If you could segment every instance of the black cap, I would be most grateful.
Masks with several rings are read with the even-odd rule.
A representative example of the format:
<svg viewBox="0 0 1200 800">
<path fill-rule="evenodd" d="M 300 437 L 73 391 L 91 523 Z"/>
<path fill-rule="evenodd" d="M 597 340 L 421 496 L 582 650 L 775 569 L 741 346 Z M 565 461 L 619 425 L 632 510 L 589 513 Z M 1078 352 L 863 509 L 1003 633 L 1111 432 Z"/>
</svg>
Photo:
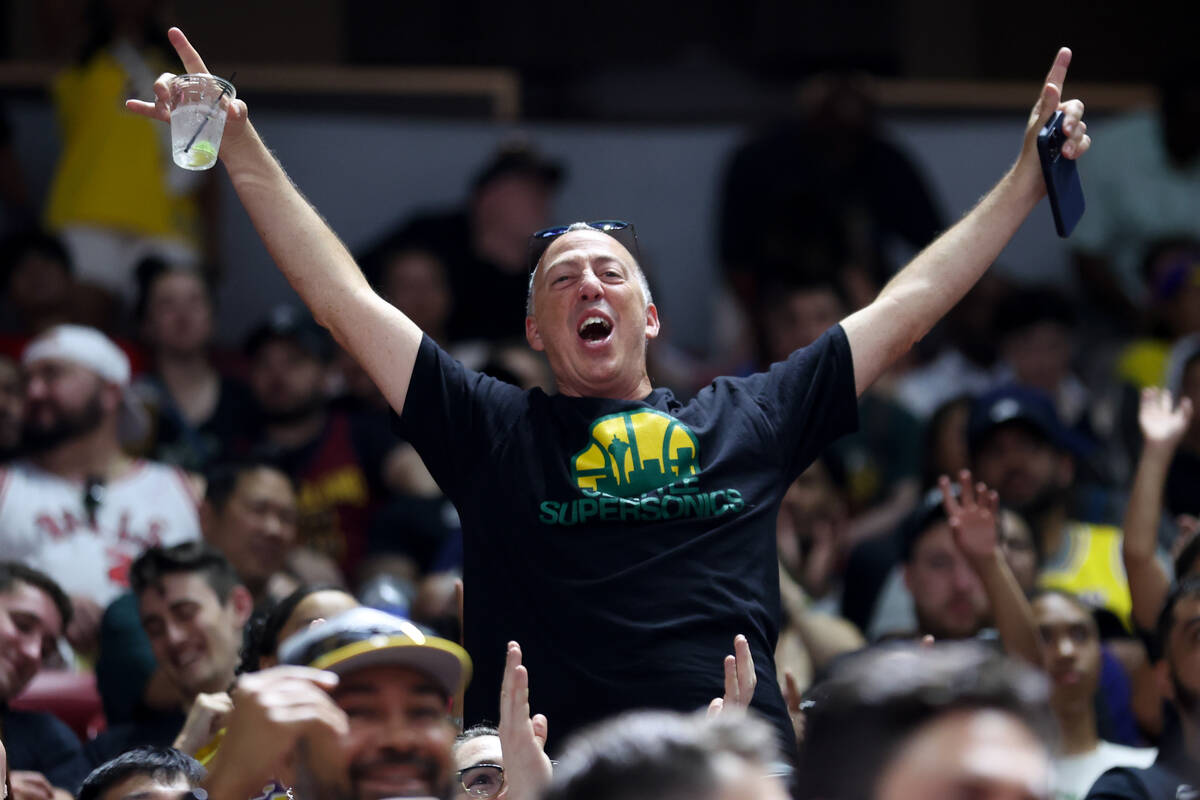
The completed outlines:
<svg viewBox="0 0 1200 800">
<path fill-rule="evenodd" d="M 472 183 L 472 191 L 478 191 L 490 182 L 505 175 L 518 174 L 530 176 L 542 180 L 550 190 L 557 188 L 564 175 L 564 169 L 561 163 L 547 158 L 526 141 L 514 141 L 501 146 L 475 176 Z"/>
<path fill-rule="evenodd" d="M 967 431 L 968 446 L 971 454 L 976 454 L 986 438 L 999 427 L 1013 423 L 1023 424 L 1037 433 L 1045 440 L 1059 449 L 1079 457 L 1087 456 L 1093 444 L 1081 435 L 1066 427 L 1060 420 L 1052 400 L 1038 389 L 1018 384 L 1009 384 L 989 391 L 973 402 L 968 416 Z"/>
<path fill-rule="evenodd" d="M 243 350 L 247 357 L 253 358 L 262 346 L 269 341 L 280 339 L 290 340 L 315 359 L 324 362 L 329 361 L 334 354 L 333 341 L 327 331 L 318 325 L 308 313 L 289 305 L 282 305 L 274 308 L 265 320 L 246 339 Z"/>
</svg>

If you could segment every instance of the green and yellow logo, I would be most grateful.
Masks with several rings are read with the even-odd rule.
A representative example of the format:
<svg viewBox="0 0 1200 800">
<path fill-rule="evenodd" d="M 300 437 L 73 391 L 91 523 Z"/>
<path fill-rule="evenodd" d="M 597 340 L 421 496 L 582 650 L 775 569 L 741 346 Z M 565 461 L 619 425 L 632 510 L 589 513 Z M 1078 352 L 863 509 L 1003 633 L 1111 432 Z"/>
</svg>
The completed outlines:
<svg viewBox="0 0 1200 800">
<path fill-rule="evenodd" d="M 579 489 L 589 493 L 621 498 L 638 497 L 700 472 L 698 443 L 694 434 L 682 423 L 666 414 L 652 409 L 642 409 L 601 417 L 592 424 L 587 445 L 573 456 L 571 463 L 572 478 Z"/>
</svg>

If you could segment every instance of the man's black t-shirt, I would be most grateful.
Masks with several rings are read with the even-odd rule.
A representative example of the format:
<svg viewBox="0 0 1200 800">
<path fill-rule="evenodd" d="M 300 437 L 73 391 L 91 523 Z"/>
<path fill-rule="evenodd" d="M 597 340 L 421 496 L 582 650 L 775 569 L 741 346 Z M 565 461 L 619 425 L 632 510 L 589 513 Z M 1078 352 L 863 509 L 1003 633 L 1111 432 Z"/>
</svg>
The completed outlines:
<svg viewBox="0 0 1200 800">
<path fill-rule="evenodd" d="M 781 619 L 774 522 L 787 485 L 831 442 L 857 425 L 856 393 L 849 343 L 838 325 L 813 344 L 758 375 L 716 381 L 685 405 L 663 388 L 638 402 L 526 392 L 460 366 L 426 336 L 420 348 L 397 431 L 414 446 L 460 515 L 464 537 L 464 636 L 476 670 L 466 701 L 467 720 L 496 719 L 507 641 L 519 641 L 530 673 L 532 710 L 549 716 L 551 736 L 560 744 L 568 731 L 625 709 L 649 707 L 695 710 L 723 692 L 723 660 L 738 632 L 749 638 L 759 680 L 753 704 L 790 736 L 790 725 L 774 672 L 773 652 Z"/>
</svg>

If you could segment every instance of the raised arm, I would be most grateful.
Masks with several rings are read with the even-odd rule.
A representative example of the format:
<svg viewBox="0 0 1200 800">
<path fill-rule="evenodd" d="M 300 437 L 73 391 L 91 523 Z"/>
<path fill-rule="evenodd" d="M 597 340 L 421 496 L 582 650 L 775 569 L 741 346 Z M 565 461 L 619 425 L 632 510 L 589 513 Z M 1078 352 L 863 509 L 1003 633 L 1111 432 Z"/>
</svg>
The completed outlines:
<svg viewBox="0 0 1200 800">
<path fill-rule="evenodd" d="M 1157 531 L 1161 517 L 1164 488 L 1172 458 L 1189 425 L 1192 409 L 1190 400 L 1184 397 L 1176 408 L 1169 390 L 1149 388 L 1142 391 L 1139 412 L 1139 423 L 1143 439 L 1142 451 L 1137 465 L 1124 520 L 1122 555 L 1132 597 L 1132 617 L 1137 627 L 1146 631 L 1154 631 L 1159 612 L 1169 590 L 1170 578 L 1156 558 Z"/>
<path fill-rule="evenodd" d="M 249 122 L 246 104 L 241 99 L 230 102 L 220 153 L 234 187 L 253 224 L 274 261 L 319 322 L 356 358 L 398 412 L 402 409 L 422 333 L 414 323 L 374 292 L 343 243 L 294 185 Z M 155 83 L 155 103 L 127 100 L 127 109 L 164 122 L 169 121 L 168 84 L 173 75 L 165 74 Z M 171 28 L 167 34 L 188 73 L 208 73 L 203 61 L 179 28 Z"/>
<path fill-rule="evenodd" d="M 998 537 L 998 495 L 981 482 L 973 485 L 971 474 L 964 469 L 960 475 L 961 496 L 957 499 L 953 495 L 949 478 L 942 475 L 939 483 L 947 516 L 957 545 L 981 580 L 992 610 L 993 619 L 1006 653 L 1041 668 L 1043 663 L 1040 639 L 1031 608 L 1004 556 Z"/>
<path fill-rule="evenodd" d="M 857 391 L 861 395 L 888 367 L 922 337 L 967 293 L 1000 253 L 1045 192 L 1036 145 L 1037 134 L 1056 109 L 1064 110 L 1064 131 L 1070 139 L 1063 145 L 1062 155 L 1076 159 L 1091 145 L 1082 118 L 1084 107 L 1080 100 L 1061 101 L 1061 91 L 1071 57 L 1070 49 L 1060 49 L 1044 83 L 1040 97 L 1030 113 L 1021 152 L 1012 167 L 974 209 L 922 251 L 886 285 L 874 302 L 849 316 L 842 324 L 851 345 Z"/>
</svg>

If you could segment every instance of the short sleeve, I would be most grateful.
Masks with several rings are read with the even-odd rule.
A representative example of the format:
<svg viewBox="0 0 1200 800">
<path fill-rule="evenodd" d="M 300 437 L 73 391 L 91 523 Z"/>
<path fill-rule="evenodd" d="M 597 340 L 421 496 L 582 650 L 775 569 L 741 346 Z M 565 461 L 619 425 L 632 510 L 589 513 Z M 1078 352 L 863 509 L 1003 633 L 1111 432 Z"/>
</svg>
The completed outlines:
<svg viewBox="0 0 1200 800">
<path fill-rule="evenodd" d="M 412 444 L 441 488 L 452 501 L 459 496 L 458 488 L 470 485 L 479 469 L 485 465 L 492 448 L 507 438 L 527 404 L 527 394 L 519 388 L 466 368 L 439 347 L 427 334 L 420 346 L 402 413 L 393 419 L 393 430 Z"/>
<path fill-rule="evenodd" d="M 828 445 L 844 434 L 856 431 L 858 424 L 858 410 L 852 358 L 848 340 L 840 324 L 832 327 L 810 346 L 796 350 L 785 360 L 772 365 L 767 371 L 742 379 L 766 418 L 773 439 L 772 447 L 778 453 L 780 466 L 792 480 L 811 464 Z"/>
</svg>

